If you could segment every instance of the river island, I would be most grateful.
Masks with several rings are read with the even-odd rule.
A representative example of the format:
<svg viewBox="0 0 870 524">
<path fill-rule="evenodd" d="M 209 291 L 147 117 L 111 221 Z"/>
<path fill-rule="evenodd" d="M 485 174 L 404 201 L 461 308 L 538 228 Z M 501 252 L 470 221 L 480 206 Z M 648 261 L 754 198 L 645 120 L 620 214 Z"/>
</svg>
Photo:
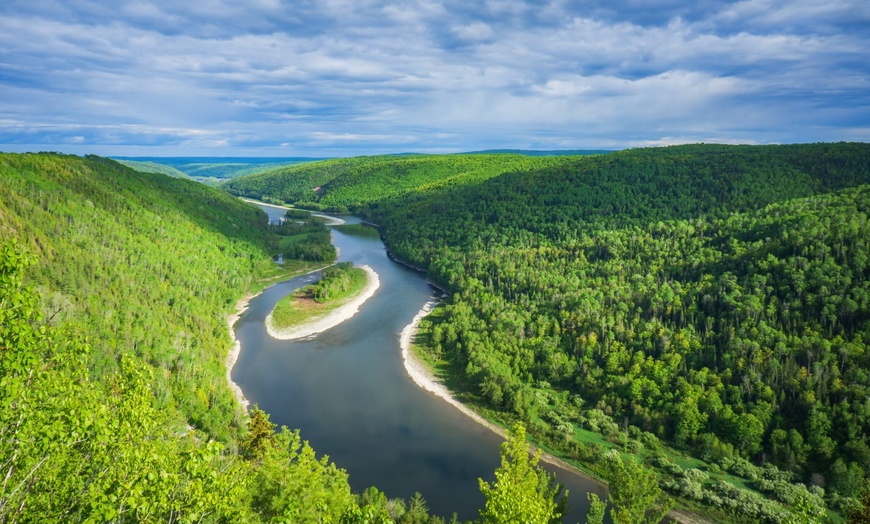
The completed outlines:
<svg viewBox="0 0 870 524">
<path fill-rule="evenodd" d="M 323 278 L 319 281 L 303 288 L 279 301 L 273 310 L 267 317 L 265 323 L 269 335 L 276 339 L 291 340 L 309 337 L 327 330 L 351 318 L 358 312 L 361 305 L 374 295 L 380 284 L 377 273 L 368 266 L 353 267 L 348 263 L 340 263 L 323 270 Z"/>
</svg>

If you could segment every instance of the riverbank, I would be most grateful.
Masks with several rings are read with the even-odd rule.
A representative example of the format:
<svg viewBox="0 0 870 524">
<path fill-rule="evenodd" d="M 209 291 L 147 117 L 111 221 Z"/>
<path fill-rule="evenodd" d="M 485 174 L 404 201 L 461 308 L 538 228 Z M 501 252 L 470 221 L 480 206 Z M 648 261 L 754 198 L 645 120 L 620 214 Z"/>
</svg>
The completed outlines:
<svg viewBox="0 0 870 524">
<path fill-rule="evenodd" d="M 239 357 L 241 348 L 241 344 L 235 334 L 234 326 L 241 316 L 247 309 L 251 299 L 253 299 L 255 295 L 248 293 L 245 296 L 237 301 L 233 310 L 227 317 L 227 321 L 230 335 L 233 345 L 227 357 L 226 364 L 226 376 L 227 382 L 238 404 L 247 412 L 250 403 L 246 398 L 240 387 L 232 379 L 232 371 Z"/>
<path fill-rule="evenodd" d="M 366 272 L 368 282 L 361 292 L 353 298 L 342 304 L 322 317 L 313 319 L 305 324 L 284 329 L 277 328 L 274 324 L 272 313 L 268 315 L 265 321 L 266 330 L 273 338 L 283 340 L 291 340 L 309 337 L 327 330 L 353 317 L 359 310 L 363 303 L 373 296 L 380 285 L 379 275 L 370 267 L 365 265 L 358 267 Z"/>
<path fill-rule="evenodd" d="M 400 335 L 400 344 L 404 366 L 408 374 L 418 386 L 450 404 L 475 421 L 503 438 L 507 439 L 507 431 L 503 428 L 488 420 L 458 400 L 455 396 L 442 382 L 438 380 L 428 366 L 415 355 L 411 346 L 419 329 L 420 321 L 430 313 L 437 302 L 430 299 L 413 319 L 411 323 L 404 328 Z M 603 487 L 606 487 L 601 481 L 592 477 L 575 466 L 561 459 L 541 450 L 541 460 L 598 483 Z"/>
<path fill-rule="evenodd" d="M 236 303 L 234 307 L 226 317 L 230 335 L 233 345 L 227 356 L 226 365 L 226 376 L 227 382 L 238 404 L 247 412 L 250 403 L 246 398 L 240 387 L 232 379 L 232 371 L 239 357 L 241 349 L 241 344 L 236 335 L 234 328 L 236 323 L 247 309 L 251 300 L 263 292 L 266 287 L 262 287 L 255 292 L 248 292 L 241 298 Z M 311 274 L 329 267 L 334 264 L 332 264 L 308 270 L 302 270 L 292 274 L 284 274 L 277 277 L 268 278 L 265 280 L 273 284 L 283 280 L 288 280 L 303 275 Z"/>
<path fill-rule="evenodd" d="M 400 335 L 400 344 L 404 366 L 408 374 L 418 386 L 450 404 L 470 418 L 503 438 L 507 439 L 507 431 L 502 427 L 488 420 L 458 400 L 448 388 L 436 377 L 429 367 L 414 354 L 412 346 L 421 321 L 430 313 L 437 302 L 430 299 L 402 331 Z M 608 489 L 606 483 L 599 479 L 592 476 L 567 461 L 541 450 L 541 461 L 548 463 L 597 483 L 604 490 Z M 674 521 L 683 524 L 711 524 L 711 522 L 700 515 L 679 509 L 673 509 L 667 516 Z"/>
</svg>

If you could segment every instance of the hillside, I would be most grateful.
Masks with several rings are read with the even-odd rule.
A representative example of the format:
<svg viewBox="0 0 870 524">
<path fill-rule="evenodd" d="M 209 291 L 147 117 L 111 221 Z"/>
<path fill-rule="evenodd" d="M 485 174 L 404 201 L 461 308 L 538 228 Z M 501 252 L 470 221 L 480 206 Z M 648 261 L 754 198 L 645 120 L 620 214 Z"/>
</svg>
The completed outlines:
<svg viewBox="0 0 870 524">
<path fill-rule="evenodd" d="M 119 356 L 126 353 L 160 370 L 154 387 L 162 409 L 179 410 L 190 424 L 216 436 L 230 437 L 237 408 L 225 382 L 223 365 L 230 343 L 223 317 L 256 275 L 269 267 L 264 214 L 257 209 L 195 182 L 153 174 L 140 174 L 110 160 L 53 155 L 3 155 L 0 159 L 0 229 L 5 237 L 17 238 L 40 260 L 27 274 L 44 298 L 43 310 L 53 323 L 76 322 L 83 326 L 95 348 L 88 366 L 96 380 L 116 371 Z"/>
<path fill-rule="evenodd" d="M 254 408 L 245 430 L 241 413 L 227 387 L 224 363 L 231 345 L 225 318 L 239 297 L 264 279 L 307 267 L 303 262 L 285 260 L 286 271 L 277 271 L 270 254 L 295 250 L 319 267 L 336 257 L 326 229 L 318 219 L 268 227 L 262 210 L 193 181 L 136 172 L 112 160 L 48 154 L 0 155 L 0 413 L 0 450 L 4 479 L 0 486 L 0 522 L 360 522 L 443 523 L 428 515 L 424 499 L 390 500 L 373 487 L 360 496 L 351 493 L 346 473 L 310 448 L 297 431 L 276 430 L 266 414 Z"/>
<path fill-rule="evenodd" d="M 171 166 L 152 161 L 124 159 L 117 159 L 116 161 L 134 170 L 145 173 L 159 173 L 178 178 L 190 178 L 188 174 Z"/>
<path fill-rule="evenodd" d="M 361 211 L 379 224 L 393 255 L 428 269 L 431 276 L 453 294 L 430 318 L 424 340 L 432 358 L 453 370 L 455 382 L 469 384 L 468 399 L 502 417 L 524 420 L 537 438 L 594 468 L 607 448 L 628 446 L 659 467 L 663 485 L 689 505 L 701 503 L 719 512 L 716 517 L 739 522 L 778 521 L 782 510 L 718 483 L 723 480 L 747 486 L 792 505 L 822 506 L 821 492 L 829 506 L 843 512 L 857 504 L 862 480 L 870 471 L 867 359 L 870 336 L 870 274 L 867 218 L 870 200 L 870 144 L 809 144 L 789 146 L 734 146 L 700 145 L 622 151 L 601 156 L 562 159 L 558 164 L 478 179 L 452 178 L 455 184 L 435 191 L 369 194 Z M 813 491 L 788 481 L 823 484 L 825 492 Z M 675 461 L 704 473 L 690 478 Z M 695 459 L 679 459 L 678 452 L 691 452 Z M 373 171 L 373 188 L 384 187 Z"/>
<path fill-rule="evenodd" d="M 221 187 L 233 195 L 291 203 L 322 209 L 344 209 L 353 208 L 391 196 L 426 193 L 448 189 L 455 186 L 481 182 L 507 172 L 532 169 L 558 165 L 564 162 L 566 157 L 537 157 L 515 154 L 465 154 L 461 155 L 413 155 L 362 157 L 330 160 L 286 168 L 237 179 L 225 183 Z"/>
</svg>

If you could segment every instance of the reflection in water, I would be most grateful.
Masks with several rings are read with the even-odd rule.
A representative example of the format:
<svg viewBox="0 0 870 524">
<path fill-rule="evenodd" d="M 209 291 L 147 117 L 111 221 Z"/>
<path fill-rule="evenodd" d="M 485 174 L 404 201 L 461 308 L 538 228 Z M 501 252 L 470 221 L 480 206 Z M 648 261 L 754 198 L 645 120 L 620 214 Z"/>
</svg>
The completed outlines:
<svg viewBox="0 0 870 524">
<path fill-rule="evenodd" d="M 353 237 L 334 231 L 334 241 L 340 252 L 340 260 L 371 266 L 378 274 L 382 285 L 353 318 L 315 337 L 298 341 L 275 341 L 266 333 L 263 322 L 277 300 L 317 277 L 311 274 L 273 286 L 251 301 L 249 309 L 235 326 L 242 350 L 232 376 L 249 400 L 271 415 L 273 423 L 299 429 L 318 453 L 329 455 L 331 460 L 349 473 L 351 486 L 358 492 L 373 484 L 390 496 L 408 498 L 415 492 L 423 493 L 432 512 L 446 517 L 456 511 L 461 519 L 474 519 L 484 500 L 478 489 L 478 476 L 490 480 L 498 464 L 500 437 L 476 423 L 445 402 L 418 388 L 404 372 L 398 335 L 434 293 L 421 274 L 388 260 L 383 244 L 376 238 Z M 569 490 L 573 510 L 566 522 L 582 521 L 586 506 L 585 491 L 599 489 L 593 482 L 560 470 L 559 479 Z M 265 208 L 272 215 L 283 211 Z"/>
</svg>

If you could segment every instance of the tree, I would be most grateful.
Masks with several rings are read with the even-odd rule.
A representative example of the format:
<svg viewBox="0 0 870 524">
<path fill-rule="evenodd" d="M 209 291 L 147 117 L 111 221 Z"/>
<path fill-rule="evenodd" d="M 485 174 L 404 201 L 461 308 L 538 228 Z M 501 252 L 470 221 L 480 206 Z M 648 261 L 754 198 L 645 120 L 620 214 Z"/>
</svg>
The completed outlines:
<svg viewBox="0 0 870 524">
<path fill-rule="evenodd" d="M 241 450 L 246 457 L 252 459 L 257 459 L 262 457 L 265 451 L 266 446 L 274 443 L 275 438 L 274 433 L 275 424 L 270 421 L 267 414 L 255 405 L 250 414 L 250 419 L 248 423 L 248 433 L 241 439 L 240 444 Z"/>
<path fill-rule="evenodd" d="M 538 466 L 540 451 L 530 458 L 529 449 L 525 440 L 525 427 L 519 423 L 514 426 L 507 441 L 501 445 L 501 465 L 495 472 L 496 481 L 490 484 L 479 478 L 480 489 L 486 498 L 486 505 L 480 512 L 480 523 L 485 524 L 546 524 L 560 522 L 563 515 L 567 492 L 562 493 L 562 487 L 554 482 L 554 477 Z"/>
<path fill-rule="evenodd" d="M 673 506 L 673 501 L 662 493 L 654 472 L 633 460 L 622 458 L 614 454 L 608 467 L 608 474 L 610 482 L 610 502 L 613 506 L 610 512 L 614 524 L 654 524 L 660 522 Z"/>
<path fill-rule="evenodd" d="M 870 524 L 870 484 L 865 489 L 861 502 L 861 507 L 856 511 L 849 515 L 848 524 Z"/>
</svg>

